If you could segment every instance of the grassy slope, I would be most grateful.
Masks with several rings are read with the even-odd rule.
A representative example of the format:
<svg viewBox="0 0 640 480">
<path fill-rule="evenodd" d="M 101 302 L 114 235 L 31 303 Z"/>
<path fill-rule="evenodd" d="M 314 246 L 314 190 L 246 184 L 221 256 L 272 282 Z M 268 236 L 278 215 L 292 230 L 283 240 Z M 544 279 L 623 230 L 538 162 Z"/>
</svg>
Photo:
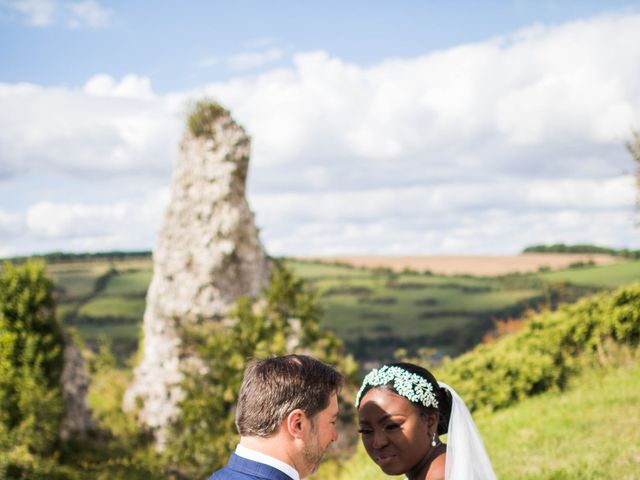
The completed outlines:
<svg viewBox="0 0 640 480">
<path fill-rule="evenodd" d="M 499 478 L 535 480 L 550 479 L 614 479 L 618 480 L 637 478 L 640 459 L 640 416 L 638 412 L 638 400 L 640 396 L 640 362 L 632 365 L 610 370 L 596 369 L 572 381 L 573 387 L 564 393 L 550 393 L 527 400 L 512 408 L 477 419 L 495 467 Z"/>
<path fill-rule="evenodd" d="M 640 460 L 640 416 L 638 412 L 638 400 L 640 396 L 640 362 L 636 361 L 621 367 L 591 370 L 574 379 L 566 392 L 552 392 L 528 399 L 513 407 L 496 413 L 477 416 L 476 421 L 499 479 L 540 480 L 626 480 L 637 479 Z M 367 456 L 361 447 L 339 474 L 330 464 L 324 465 L 314 478 L 320 480 L 382 480 L 387 478 Z"/>
</svg>

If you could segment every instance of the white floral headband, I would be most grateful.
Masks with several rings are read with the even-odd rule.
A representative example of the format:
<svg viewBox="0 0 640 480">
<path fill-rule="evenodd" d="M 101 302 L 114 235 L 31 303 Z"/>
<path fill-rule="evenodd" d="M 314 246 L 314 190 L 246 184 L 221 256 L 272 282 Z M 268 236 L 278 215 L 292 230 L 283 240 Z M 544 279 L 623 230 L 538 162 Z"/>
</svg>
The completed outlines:
<svg viewBox="0 0 640 480">
<path fill-rule="evenodd" d="M 379 369 L 374 369 L 368 374 L 364 378 L 362 385 L 356 397 L 355 405 L 358 409 L 363 392 L 367 386 L 375 387 L 385 385 L 393 381 L 394 388 L 398 394 L 413 402 L 419 403 L 427 407 L 438 408 L 438 402 L 434 393 L 432 384 L 424 378 L 416 374 L 397 366 L 388 366 L 384 365 Z"/>
</svg>

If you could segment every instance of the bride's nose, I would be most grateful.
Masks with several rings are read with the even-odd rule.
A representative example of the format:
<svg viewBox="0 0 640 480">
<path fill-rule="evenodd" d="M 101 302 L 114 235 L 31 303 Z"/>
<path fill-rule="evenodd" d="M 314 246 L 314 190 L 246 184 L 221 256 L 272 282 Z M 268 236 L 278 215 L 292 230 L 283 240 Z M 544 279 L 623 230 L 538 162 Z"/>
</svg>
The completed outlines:
<svg viewBox="0 0 640 480">
<path fill-rule="evenodd" d="M 382 448 L 388 444 L 388 440 L 386 435 L 384 431 L 382 430 L 378 430 L 373 433 L 373 448 L 378 449 Z"/>
</svg>

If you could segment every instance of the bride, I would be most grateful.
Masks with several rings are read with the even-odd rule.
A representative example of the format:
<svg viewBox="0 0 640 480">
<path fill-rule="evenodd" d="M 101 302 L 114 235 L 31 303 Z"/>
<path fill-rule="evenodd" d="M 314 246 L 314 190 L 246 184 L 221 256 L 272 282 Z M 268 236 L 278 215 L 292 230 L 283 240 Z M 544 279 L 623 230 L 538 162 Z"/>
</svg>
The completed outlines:
<svg viewBox="0 0 640 480">
<path fill-rule="evenodd" d="M 362 442 L 368 454 L 387 475 L 405 474 L 409 480 L 492 480 L 496 478 L 478 432 L 467 408 L 462 400 L 452 388 L 443 383 L 438 383 L 435 378 L 428 370 L 410 363 L 395 363 L 372 370 L 364 379 L 356 398 Z M 439 437 L 447 432 L 447 444 L 441 443 Z"/>
</svg>

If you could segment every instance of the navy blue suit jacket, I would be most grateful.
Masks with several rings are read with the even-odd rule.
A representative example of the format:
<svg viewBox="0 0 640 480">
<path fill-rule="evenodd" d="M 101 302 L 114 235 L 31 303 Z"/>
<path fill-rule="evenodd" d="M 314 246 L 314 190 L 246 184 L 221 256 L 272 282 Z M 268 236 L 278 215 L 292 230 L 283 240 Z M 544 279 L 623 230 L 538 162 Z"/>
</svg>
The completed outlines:
<svg viewBox="0 0 640 480">
<path fill-rule="evenodd" d="M 259 479 L 270 480 L 293 480 L 288 475 L 273 467 L 255 461 L 249 460 L 232 453 L 228 462 L 224 468 L 213 473 L 209 480 L 255 480 Z"/>
</svg>

